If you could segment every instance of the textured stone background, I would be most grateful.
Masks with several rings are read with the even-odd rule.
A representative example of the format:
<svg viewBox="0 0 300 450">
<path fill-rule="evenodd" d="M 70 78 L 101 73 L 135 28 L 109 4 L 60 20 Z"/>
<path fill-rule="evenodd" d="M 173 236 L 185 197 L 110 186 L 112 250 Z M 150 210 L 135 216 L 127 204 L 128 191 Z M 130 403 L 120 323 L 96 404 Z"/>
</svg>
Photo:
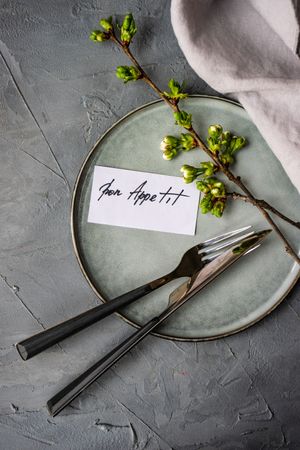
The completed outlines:
<svg viewBox="0 0 300 450">
<path fill-rule="evenodd" d="M 116 12 L 121 15 L 130 10 L 134 13 L 141 31 L 133 46 L 138 57 L 158 83 L 164 86 L 171 75 L 188 80 L 189 92 L 214 93 L 211 89 L 191 71 L 177 45 L 171 28 L 168 1 L 50 0 L 0 0 L 0 29 L 1 161 L 0 169 L 1 241 L 1 335 L 0 448 L 5 450 L 42 449 L 165 449 L 187 450 L 206 449 L 299 449 L 300 371 L 299 285 L 275 312 L 256 326 L 238 335 L 214 342 L 193 344 L 171 342 L 152 337 L 143 342 L 56 418 L 49 418 L 44 406 L 49 396 L 132 332 L 131 327 L 116 317 L 109 318 L 26 363 L 17 356 L 14 343 L 57 322 L 96 304 L 97 300 L 84 279 L 73 254 L 69 228 L 71 190 L 83 159 L 100 134 L 130 110 L 154 98 L 143 84 L 123 85 L 113 74 L 116 65 L 127 60 L 109 45 L 97 46 L 86 38 L 100 17 Z"/>
</svg>

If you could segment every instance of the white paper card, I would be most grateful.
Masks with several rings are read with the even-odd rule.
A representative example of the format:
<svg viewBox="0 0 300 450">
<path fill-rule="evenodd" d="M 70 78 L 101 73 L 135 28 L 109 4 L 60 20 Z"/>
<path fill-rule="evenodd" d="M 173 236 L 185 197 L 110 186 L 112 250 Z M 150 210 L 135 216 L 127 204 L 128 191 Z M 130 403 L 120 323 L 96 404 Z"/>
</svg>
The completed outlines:
<svg viewBox="0 0 300 450">
<path fill-rule="evenodd" d="M 195 234 L 196 221 L 199 199 L 199 192 L 193 183 L 185 185 L 180 177 L 169 176 L 100 166 L 95 166 L 94 171 L 91 195 L 88 218 L 88 222 L 102 224 L 157 231 L 191 235 Z"/>
</svg>

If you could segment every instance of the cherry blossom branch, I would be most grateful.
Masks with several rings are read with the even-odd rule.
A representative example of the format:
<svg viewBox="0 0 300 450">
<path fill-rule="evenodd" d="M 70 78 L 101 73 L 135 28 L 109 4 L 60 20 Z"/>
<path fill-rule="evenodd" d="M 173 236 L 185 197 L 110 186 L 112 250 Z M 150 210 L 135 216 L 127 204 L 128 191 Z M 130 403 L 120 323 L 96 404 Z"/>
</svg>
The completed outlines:
<svg viewBox="0 0 300 450">
<path fill-rule="evenodd" d="M 179 98 L 172 98 L 162 91 L 159 88 L 151 79 L 139 63 L 130 50 L 129 45 L 136 31 L 135 21 L 130 13 L 125 17 L 121 29 L 120 27 L 121 39 L 116 36 L 112 23 L 112 19 L 101 19 L 100 24 L 107 31 L 103 32 L 96 29 L 90 36 L 92 40 L 100 42 L 111 39 L 127 56 L 134 66 L 129 67 L 127 66 L 120 66 L 117 70 L 117 75 L 126 82 L 128 81 L 141 79 L 163 100 L 167 103 L 177 117 L 183 117 L 183 120 L 177 120 L 177 123 L 187 129 L 194 139 L 197 146 L 207 154 L 211 158 L 218 169 L 234 184 L 244 193 L 244 195 L 234 192 L 227 195 L 234 199 L 239 199 L 252 204 L 257 208 L 284 244 L 286 252 L 300 265 L 300 259 L 278 226 L 267 211 L 270 211 L 282 219 L 299 229 L 299 223 L 291 220 L 263 200 L 257 200 L 239 175 L 237 176 L 229 169 L 228 164 L 223 163 L 219 158 L 217 153 L 213 152 L 206 145 L 192 125 L 191 116 L 178 107 Z"/>
</svg>

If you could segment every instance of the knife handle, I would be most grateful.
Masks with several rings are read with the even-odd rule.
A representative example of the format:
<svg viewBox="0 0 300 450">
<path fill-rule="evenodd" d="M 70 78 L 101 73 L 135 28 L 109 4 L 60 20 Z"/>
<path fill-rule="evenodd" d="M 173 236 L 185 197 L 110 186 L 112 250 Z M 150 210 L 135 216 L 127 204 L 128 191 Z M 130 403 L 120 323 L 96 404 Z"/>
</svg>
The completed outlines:
<svg viewBox="0 0 300 450">
<path fill-rule="evenodd" d="M 121 308 L 146 295 L 154 290 L 170 281 L 172 278 L 171 274 L 165 276 L 139 287 L 118 297 L 103 304 L 97 306 L 78 315 L 59 324 L 30 337 L 16 344 L 16 347 L 23 360 L 27 360 L 64 339 L 78 332 L 113 313 Z"/>
<path fill-rule="evenodd" d="M 147 323 L 122 343 L 116 347 L 100 360 L 79 376 L 50 399 L 47 403 L 47 407 L 49 412 L 52 416 L 56 415 L 64 408 L 84 390 L 121 358 L 145 337 L 157 326 L 160 321 L 159 317 L 155 317 Z"/>
</svg>

